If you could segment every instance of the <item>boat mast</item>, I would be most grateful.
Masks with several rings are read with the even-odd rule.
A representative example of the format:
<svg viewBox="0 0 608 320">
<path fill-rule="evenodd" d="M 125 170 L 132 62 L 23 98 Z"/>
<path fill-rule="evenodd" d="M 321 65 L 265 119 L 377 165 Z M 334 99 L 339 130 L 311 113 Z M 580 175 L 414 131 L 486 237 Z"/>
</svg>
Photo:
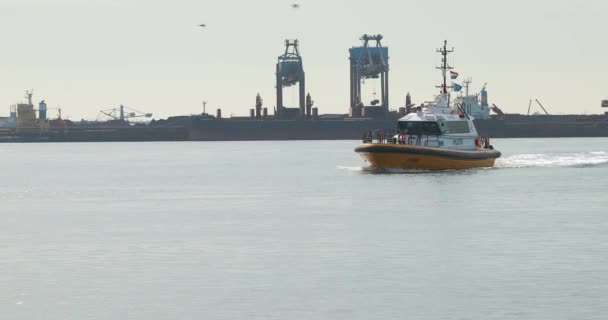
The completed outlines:
<svg viewBox="0 0 608 320">
<path fill-rule="evenodd" d="M 437 52 L 441 54 L 442 56 L 442 64 L 439 68 L 438 66 L 437 69 L 442 70 L 443 79 L 443 83 L 441 87 L 440 85 L 442 95 L 447 96 L 449 97 L 448 92 L 448 88 L 452 88 L 452 86 L 448 86 L 447 83 L 447 76 L 448 71 L 453 69 L 453 67 L 448 64 L 447 58 L 448 54 L 453 52 L 454 50 L 453 48 L 449 50 L 447 48 L 447 39 L 446 41 L 445 39 L 443 48 L 437 49 Z"/>
<path fill-rule="evenodd" d="M 465 88 L 465 96 L 469 97 L 469 89 L 471 82 L 472 84 L 472 80 L 471 78 L 467 78 L 463 80 L 463 85 Z"/>
</svg>

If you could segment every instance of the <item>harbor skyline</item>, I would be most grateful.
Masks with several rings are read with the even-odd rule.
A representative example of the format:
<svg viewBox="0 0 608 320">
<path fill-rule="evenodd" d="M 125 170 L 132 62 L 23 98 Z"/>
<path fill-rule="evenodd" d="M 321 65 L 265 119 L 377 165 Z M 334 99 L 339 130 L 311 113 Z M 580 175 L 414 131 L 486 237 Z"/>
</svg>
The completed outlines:
<svg viewBox="0 0 608 320">
<path fill-rule="evenodd" d="M 264 106 L 272 110 L 275 104 L 274 67 L 277 58 L 283 51 L 284 39 L 299 38 L 307 78 L 306 85 L 321 113 L 348 113 L 348 48 L 360 44 L 359 37 L 366 32 L 384 34 L 383 44 L 389 48 L 391 71 L 391 110 L 404 105 L 406 92 L 411 92 L 415 103 L 430 100 L 438 90 L 428 84 L 438 83 L 436 49 L 443 39 L 456 48 L 453 63 L 462 78 L 473 77 L 472 91 L 478 91 L 487 81 L 491 104 L 495 103 L 507 113 L 526 113 L 529 99 L 539 99 L 552 114 L 603 113 L 599 102 L 608 95 L 603 76 L 608 67 L 602 56 L 608 45 L 602 42 L 602 15 L 608 8 L 605 2 L 591 1 L 581 8 L 570 1 L 514 1 L 507 3 L 491 3 L 473 0 L 456 3 L 448 1 L 410 5 L 377 0 L 371 9 L 368 3 L 356 0 L 326 3 L 312 0 L 300 1 L 300 8 L 293 8 L 290 1 L 270 1 L 218 3 L 203 3 L 195 1 L 149 1 L 144 5 L 139 1 L 75 1 L 8 0 L 0 4 L 0 30 L 5 46 L 1 67 L 0 116 L 8 115 L 10 105 L 18 102 L 27 89 L 34 89 L 36 102 L 45 99 L 51 107 L 62 107 L 65 116 L 73 120 L 94 119 L 100 110 L 123 105 L 153 114 L 156 119 L 176 115 L 202 113 L 202 100 L 208 101 L 207 112 L 222 108 L 224 114 L 246 116 L 255 103 L 255 95 L 259 92 L 265 100 Z M 297 105 L 297 94 L 290 89 L 285 94 L 286 105 Z M 372 83 L 363 90 L 368 99 L 379 88 Z"/>
</svg>

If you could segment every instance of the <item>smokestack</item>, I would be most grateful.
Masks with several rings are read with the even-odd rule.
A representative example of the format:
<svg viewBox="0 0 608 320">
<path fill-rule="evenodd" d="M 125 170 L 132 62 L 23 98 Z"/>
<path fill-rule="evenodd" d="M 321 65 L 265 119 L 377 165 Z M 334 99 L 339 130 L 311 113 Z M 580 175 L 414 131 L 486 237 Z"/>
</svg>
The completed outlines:
<svg viewBox="0 0 608 320">
<path fill-rule="evenodd" d="M 39 104 L 39 120 L 46 120 L 47 116 L 47 105 L 43 99 Z"/>
<path fill-rule="evenodd" d="M 411 96 L 409 92 L 408 92 L 406 96 L 406 111 L 405 109 L 406 114 L 407 114 L 411 113 L 413 105 L 411 100 Z"/>
<path fill-rule="evenodd" d="M 310 93 L 308 93 L 306 97 L 306 119 L 310 119 L 312 115 L 312 107 L 314 104 L 314 100 L 313 102 Z"/>
<path fill-rule="evenodd" d="M 223 118 L 222 117 L 222 113 L 221 109 L 217 109 L 217 114 L 216 118 L 219 119 Z"/>
<path fill-rule="evenodd" d="M 263 100 L 260 95 L 259 92 L 256 97 L 255 114 L 255 118 L 259 119 L 260 117 L 261 119 L 261 113 L 263 104 Z"/>
</svg>

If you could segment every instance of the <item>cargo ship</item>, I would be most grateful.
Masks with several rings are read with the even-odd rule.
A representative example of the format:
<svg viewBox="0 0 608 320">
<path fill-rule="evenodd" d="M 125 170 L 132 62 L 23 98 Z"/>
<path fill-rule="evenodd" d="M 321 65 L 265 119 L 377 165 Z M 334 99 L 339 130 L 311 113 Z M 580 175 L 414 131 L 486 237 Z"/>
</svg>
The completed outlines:
<svg viewBox="0 0 608 320">
<path fill-rule="evenodd" d="M 102 111 L 112 120 L 104 121 L 84 121 L 76 122 L 63 119 L 61 115 L 61 109 L 54 108 L 59 112 L 57 118 L 49 119 L 46 114 L 50 109 L 44 99 L 39 103 L 37 110 L 33 102 L 33 92 L 29 90 L 26 94 L 26 102 L 11 106 L 9 118 L 0 118 L 0 142 L 100 142 L 145 141 L 186 141 L 189 136 L 189 130 L 182 126 L 153 126 L 143 123 L 134 123 L 128 119 L 140 116 L 134 113 L 127 113 L 124 106 L 111 111 Z M 152 117 L 146 113 L 145 117 Z"/>
<path fill-rule="evenodd" d="M 391 129 L 403 113 L 392 111 L 385 119 L 371 118 L 353 118 L 346 114 L 316 115 L 311 120 L 295 119 L 277 119 L 273 116 L 222 118 L 204 113 L 199 115 L 177 116 L 145 123 L 133 123 L 126 120 L 96 121 L 72 121 L 59 118 L 41 121 L 31 116 L 36 112 L 32 104 L 27 104 L 29 121 L 17 120 L 25 115 L 18 116 L 16 111 L 11 117 L 0 117 L 0 142 L 101 142 L 124 141 L 240 141 L 287 140 L 360 140 L 368 131 L 380 128 Z M 477 118 L 474 121 L 478 134 L 495 138 L 572 137 L 608 137 L 608 115 L 536 115 L 504 114 L 498 115 L 488 115 L 487 119 Z"/>
<path fill-rule="evenodd" d="M 411 111 L 410 106 L 404 112 L 390 111 L 386 118 L 353 118 L 346 114 L 316 115 L 311 120 L 301 119 L 278 119 L 273 116 L 259 116 L 222 118 L 221 113 L 216 116 L 207 114 L 172 117 L 162 120 L 156 121 L 156 125 L 176 126 L 188 128 L 188 140 L 197 141 L 246 141 L 269 140 L 358 140 L 370 130 L 381 128 L 391 129 L 398 119 Z M 608 137 L 608 115 L 558 115 L 536 114 L 532 115 L 504 113 L 495 106 L 487 107 L 478 102 L 467 107 L 476 108 L 479 112 L 469 109 L 475 119 L 474 123 L 480 135 L 496 138 L 546 138 L 569 137 Z M 490 114 L 488 110 L 499 110 L 500 114 Z M 482 94 L 486 94 L 487 90 L 483 89 Z M 482 116 L 481 109 L 486 114 Z"/>
</svg>

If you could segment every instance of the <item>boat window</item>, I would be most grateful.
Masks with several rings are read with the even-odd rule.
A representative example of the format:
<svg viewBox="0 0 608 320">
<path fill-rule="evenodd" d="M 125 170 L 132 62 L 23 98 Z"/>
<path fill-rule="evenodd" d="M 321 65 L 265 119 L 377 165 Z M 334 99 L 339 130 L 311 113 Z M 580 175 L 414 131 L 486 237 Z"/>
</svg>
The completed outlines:
<svg viewBox="0 0 608 320">
<path fill-rule="evenodd" d="M 470 129 L 467 121 L 446 121 L 444 127 L 446 134 L 455 134 L 466 133 L 470 133 Z"/>
<path fill-rule="evenodd" d="M 439 127 L 435 121 L 400 121 L 398 125 L 399 129 L 409 135 L 441 135 L 441 131 L 440 131 Z"/>
</svg>

